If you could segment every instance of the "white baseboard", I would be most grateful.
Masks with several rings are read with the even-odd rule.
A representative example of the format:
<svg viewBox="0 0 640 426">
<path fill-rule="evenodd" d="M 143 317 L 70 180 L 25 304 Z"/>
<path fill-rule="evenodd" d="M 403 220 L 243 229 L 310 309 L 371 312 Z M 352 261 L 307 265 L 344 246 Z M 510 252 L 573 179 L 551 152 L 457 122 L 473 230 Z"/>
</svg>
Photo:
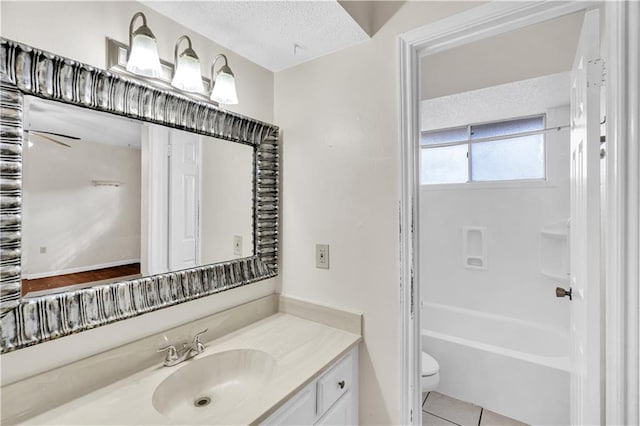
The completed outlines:
<svg viewBox="0 0 640 426">
<path fill-rule="evenodd" d="M 43 272 L 31 274 L 27 273 L 23 275 L 23 279 L 36 279 L 56 276 L 74 273 L 83 272 L 106 268 L 120 266 L 129 264 L 134 263 L 139 263 L 141 259 L 129 259 L 121 260 L 99 264 L 83 266 L 53 271 Z"/>
</svg>

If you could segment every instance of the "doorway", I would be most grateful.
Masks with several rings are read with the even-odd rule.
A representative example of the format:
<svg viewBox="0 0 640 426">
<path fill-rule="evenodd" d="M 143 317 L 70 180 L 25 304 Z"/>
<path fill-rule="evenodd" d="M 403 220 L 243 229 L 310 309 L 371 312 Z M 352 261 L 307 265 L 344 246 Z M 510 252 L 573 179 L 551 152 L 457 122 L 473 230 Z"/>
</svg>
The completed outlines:
<svg viewBox="0 0 640 426">
<path fill-rule="evenodd" d="M 584 245 L 589 231 L 599 237 L 599 227 L 592 231 L 576 227 L 578 217 L 594 217 L 599 225 L 599 145 L 589 152 L 572 153 L 571 135 L 578 127 L 570 125 L 572 112 L 586 109 L 587 101 L 572 99 L 572 92 L 581 93 L 580 63 L 600 60 L 598 29 L 599 10 L 570 14 L 422 57 L 421 65 L 420 200 L 419 223 L 421 310 L 421 345 L 424 358 L 438 363 L 439 385 L 424 387 L 423 416 L 436 422 L 431 416 L 454 423 L 570 424 L 572 364 L 591 361 L 599 370 L 599 280 L 579 297 L 566 294 L 584 280 L 575 281 L 574 262 L 588 255 L 585 251 L 571 257 L 569 248 Z M 574 61 L 578 48 L 591 31 L 596 31 L 591 57 Z M 589 314 L 580 319 L 573 308 L 589 304 Z M 591 169 L 581 162 L 589 157 L 597 160 Z M 588 265 L 599 266 L 599 251 Z M 589 204 L 579 205 L 583 193 L 589 196 Z M 587 331 L 586 318 L 595 319 Z M 595 124 L 600 122 L 598 111 L 594 110 Z M 581 186 L 592 185 L 594 194 Z M 594 144 L 599 144 L 599 133 L 594 135 Z M 584 331 L 583 341 L 574 338 Z M 584 393 L 577 383 L 575 393 Z M 578 345 L 572 355 L 572 342 Z M 583 176 L 572 176 L 572 169 Z M 589 276 L 599 276 L 597 269 Z M 570 106 L 581 101 L 581 107 Z"/>
<path fill-rule="evenodd" d="M 402 233 L 403 333 L 403 350 L 406 355 L 402 390 L 406 408 L 407 423 L 416 423 L 419 416 L 412 415 L 421 407 L 422 400 L 418 373 L 422 348 L 421 334 L 422 320 L 418 304 L 422 298 L 420 289 L 421 275 L 420 264 L 423 248 L 420 243 L 420 190 L 420 121 L 419 108 L 420 100 L 419 65 L 421 57 L 518 29 L 584 10 L 585 4 L 570 3 L 561 5 L 507 5 L 489 4 L 402 36 L 400 42 L 401 79 L 401 138 L 403 142 L 402 169 L 403 176 L 401 221 L 404 229 L 411 231 Z M 579 401 L 590 401 L 588 407 L 583 404 L 580 412 L 571 412 L 571 421 L 575 423 L 600 423 L 604 416 L 603 388 L 599 387 L 603 371 L 598 367 L 594 373 L 595 381 L 579 382 L 585 369 L 584 364 L 571 366 L 572 386 L 571 397 L 573 407 L 580 406 Z M 491 266 L 491 251 L 485 258 L 483 239 L 491 240 L 491 231 L 480 226 L 471 226 L 460 230 L 459 242 L 463 252 L 470 247 L 474 253 L 459 253 L 461 265 L 466 258 L 475 267 Z M 591 342 L 598 341 L 595 352 L 589 351 L 601 366 L 598 357 L 603 350 L 602 335 L 597 328 L 589 330 Z M 586 174 L 579 166 L 570 171 L 572 182 L 578 182 L 585 176 L 593 176 L 593 170 Z M 575 159 L 585 152 L 579 149 L 580 144 L 571 142 L 570 157 Z M 554 223 L 548 223 L 543 233 L 561 235 Z M 467 122 L 468 135 L 472 126 L 484 126 L 484 122 Z M 586 69 L 584 65 L 596 57 L 577 63 L 577 69 Z M 592 118 L 586 126 L 600 130 L 598 119 L 594 126 Z M 622 94 L 608 92 L 609 103 Z M 467 180 L 473 177 L 472 164 L 467 166 Z M 598 301 L 599 291 L 588 290 L 588 294 Z M 573 204 L 577 205 L 584 200 L 584 195 L 573 198 Z M 577 120 L 579 108 L 570 112 L 572 121 Z M 559 286 L 558 295 L 567 294 L 569 289 Z M 620 141 L 612 137 L 612 147 L 619 147 Z M 592 77 L 597 75 L 597 68 L 588 67 Z M 607 234 L 607 240 L 619 238 L 619 234 Z M 466 233 L 468 244 L 465 248 L 463 237 Z M 572 189 L 574 193 L 585 195 L 581 190 Z M 607 417 L 616 415 L 611 411 L 607 411 Z M 577 80 L 571 79 L 571 83 L 574 88 Z M 598 326 L 602 322 L 595 315 Z M 581 93 L 577 98 L 574 92 L 573 99 L 580 99 Z M 576 386 L 584 390 L 575 392 Z M 614 14 L 620 15 L 620 11 L 615 9 Z M 576 338 L 570 341 L 575 346 Z M 583 223 L 594 223 L 586 219 Z M 601 210 L 598 202 L 597 213 Z M 460 174 L 465 168 L 460 166 Z M 574 265 L 577 259 L 571 259 Z M 619 286 L 625 283 L 615 282 Z M 596 315 L 600 310 L 598 305 Z"/>
</svg>

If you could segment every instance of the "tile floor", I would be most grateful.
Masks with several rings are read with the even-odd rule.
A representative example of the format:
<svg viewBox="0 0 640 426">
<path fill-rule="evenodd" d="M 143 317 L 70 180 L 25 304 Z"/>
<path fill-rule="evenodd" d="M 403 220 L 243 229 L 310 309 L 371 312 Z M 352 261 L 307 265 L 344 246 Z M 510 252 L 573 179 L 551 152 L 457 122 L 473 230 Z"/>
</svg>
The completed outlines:
<svg viewBox="0 0 640 426">
<path fill-rule="evenodd" d="M 423 411 L 422 424 L 432 426 L 450 426 L 454 425 L 465 426 L 526 426 L 525 424 L 510 418 L 506 417 L 470 403 L 452 398 L 437 392 L 431 392 L 423 394 Z"/>
</svg>

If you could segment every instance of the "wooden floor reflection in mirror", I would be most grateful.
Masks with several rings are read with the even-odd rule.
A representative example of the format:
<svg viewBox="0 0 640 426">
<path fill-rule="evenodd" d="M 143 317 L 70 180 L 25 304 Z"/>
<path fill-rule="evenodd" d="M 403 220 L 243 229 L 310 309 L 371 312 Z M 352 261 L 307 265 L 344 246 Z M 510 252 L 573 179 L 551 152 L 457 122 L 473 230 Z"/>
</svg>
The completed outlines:
<svg viewBox="0 0 640 426">
<path fill-rule="evenodd" d="M 124 280 L 133 279 L 141 277 L 140 270 L 140 263 L 134 263 L 125 265 L 110 267 L 80 272 L 33 279 L 22 279 L 22 295 L 26 297 L 35 297 L 54 292 L 68 291 L 95 285 L 101 285 Z"/>
</svg>

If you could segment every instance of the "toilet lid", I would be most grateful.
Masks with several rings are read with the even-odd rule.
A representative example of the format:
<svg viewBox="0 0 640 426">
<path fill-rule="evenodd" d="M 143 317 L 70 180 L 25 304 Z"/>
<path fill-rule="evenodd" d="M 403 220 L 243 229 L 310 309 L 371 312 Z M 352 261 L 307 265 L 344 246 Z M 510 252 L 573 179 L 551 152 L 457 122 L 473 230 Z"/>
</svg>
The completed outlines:
<svg viewBox="0 0 640 426">
<path fill-rule="evenodd" d="M 439 369 L 439 365 L 437 361 L 432 357 L 428 354 L 422 351 L 422 376 L 429 376 L 438 373 Z"/>
</svg>

